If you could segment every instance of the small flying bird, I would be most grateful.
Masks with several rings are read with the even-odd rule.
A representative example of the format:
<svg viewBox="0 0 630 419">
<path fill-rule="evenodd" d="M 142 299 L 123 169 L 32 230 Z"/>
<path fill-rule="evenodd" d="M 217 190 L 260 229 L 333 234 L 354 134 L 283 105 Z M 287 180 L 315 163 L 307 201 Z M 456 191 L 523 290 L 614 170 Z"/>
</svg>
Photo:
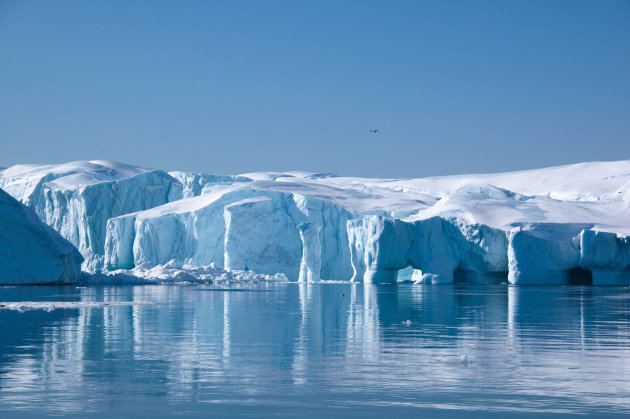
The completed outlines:
<svg viewBox="0 0 630 419">
<path fill-rule="evenodd" d="M 380 132 L 380 130 L 376 129 L 371 129 L 370 128 L 369 133 L 377 134 L 376 133 Z"/>
</svg>

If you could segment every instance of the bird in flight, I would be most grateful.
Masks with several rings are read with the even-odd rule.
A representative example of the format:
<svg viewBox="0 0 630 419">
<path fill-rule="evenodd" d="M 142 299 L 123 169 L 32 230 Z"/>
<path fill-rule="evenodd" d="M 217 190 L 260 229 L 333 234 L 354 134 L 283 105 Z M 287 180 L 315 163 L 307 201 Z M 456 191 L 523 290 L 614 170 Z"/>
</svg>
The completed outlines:
<svg viewBox="0 0 630 419">
<path fill-rule="evenodd" d="M 380 130 L 376 129 L 371 129 L 370 128 L 369 133 L 377 134 L 376 133 L 380 132 Z"/>
</svg>

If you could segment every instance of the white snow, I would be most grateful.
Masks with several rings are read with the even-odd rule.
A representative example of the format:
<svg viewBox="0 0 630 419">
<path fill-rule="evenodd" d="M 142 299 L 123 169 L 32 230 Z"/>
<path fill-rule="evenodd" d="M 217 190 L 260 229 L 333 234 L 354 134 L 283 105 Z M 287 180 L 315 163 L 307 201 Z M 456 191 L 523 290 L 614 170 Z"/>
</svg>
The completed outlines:
<svg viewBox="0 0 630 419">
<path fill-rule="evenodd" d="M 249 173 L 235 177 L 178 172 L 151 171 L 107 162 L 79 162 L 56 166 L 13 166 L 0 174 L 0 184 L 37 210 L 40 216 L 77 245 L 90 262 L 87 268 L 112 270 L 165 265 L 170 261 L 199 267 L 213 264 L 218 269 L 251 271 L 264 275 L 285 274 L 291 281 L 348 280 L 370 282 L 411 281 L 421 283 L 473 282 L 478 283 L 569 283 L 577 267 L 589 272 L 595 284 L 630 284 L 630 161 L 584 163 L 518 172 L 409 179 L 374 179 L 336 176 L 328 173 L 280 172 Z"/>
<path fill-rule="evenodd" d="M 0 284 L 34 284 L 69 283 L 76 282 L 80 276 L 80 267 L 83 259 L 77 250 L 50 227 L 43 223 L 32 210 L 19 202 L 0 189 Z"/>
<path fill-rule="evenodd" d="M 165 264 L 153 266 L 147 263 L 139 265 L 129 270 L 121 269 L 93 275 L 88 279 L 89 283 L 107 282 L 136 283 L 212 283 L 216 284 L 225 283 L 254 283 L 277 282 L 288 282 L 286 275 L 279 273 L 272 275 L 259 274 L 249 271 L 234 270 L 228 271 L 218 268 L 213 264 L 205 266 L 199 266 L 184 264 L 172 260 Z"/>
</svg>

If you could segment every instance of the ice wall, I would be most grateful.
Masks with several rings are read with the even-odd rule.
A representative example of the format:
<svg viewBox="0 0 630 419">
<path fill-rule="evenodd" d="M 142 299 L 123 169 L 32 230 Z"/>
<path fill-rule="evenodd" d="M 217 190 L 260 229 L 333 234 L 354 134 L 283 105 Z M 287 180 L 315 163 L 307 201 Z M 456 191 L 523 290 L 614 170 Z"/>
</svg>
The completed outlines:
<svg viewBox="0 0 630 419">
<path fill-rule="evenodd" d="M 51 228 L 39 220 L 38 216 L 29 208 L 25 206 L 0 189 L 0 284 L 53 284 L 72 283 L 78 280 L 81 274 L 80 269 L 83 259 L 75 247 Z"/>
<path fill-rule="evenodd" d="M 163 171 L 142 169 L 117 163 L 96 161 L 94 162 L 78 162 L 57 166 L 13 167 L 3 172 L 2 184 L 6 185 L 16 197 L 35 211 L 39 217 L 77 247 L 85 259 L 83 269 L 93 272 L 103 268 L 103 260 L 106 224 L 109 218 L 157 206 L 182 198 L 182 185 Z"/>
<path fill-rule="evenodd" d="M 320 237 L 321 227 L 315 224 L 308 222 L 303 222 L 297 226 L 300 236 L 302 247 L 302 256 L 300 264 L 299 278 L 299 282 L 311 282 L 320 280 L 322 261 L 322 253 Z"/>
<path fill-rule="evenodd" d="M 105 232 L 107 220 L 120 215 L 157 206 L 173 200 L 181 198 L 181 186 L 172 178 L 161 171 L 149 171 L 128 178 L 94 184 L 77 190 L 68 190 L 58 189 L 47 185 L 44 189 L 45 205 L 40 214 L 45 221 L 78 247 L 86 259 L 84 268 L 89 271 L 95 271 L 103 267 L 102 260 L 104 252 Z"/>
<path fill-rule="evenodd" d="M 508 268 L 507 249 L 508 241 L 503 231 L 482 225 L 469 225 L 457 219 L 446 219 L 438 217 L 415 221 L 405 221 L 398 219 L 375 216 L 369 216 L 349 221 L 347 225 L 352 263 L 354 270 L 352 281 L 371 283 L 391 283 L 397 281 L 399 271 L 410 266 L 422 272 L 422 277 L 415 282 L 437 284 L 457 281 L 473 283 L 497 283 L 507 279 Z"/>
<path fill-rule="evenodd" d="M 202 266 L 213 263 L 220 267 L 224 267 L 224 254 L 225 230 L 224 207 L 236 201 L 257 196 L 258 192 L 238 190 L 224 195 L 193 197 L 170 203 L 154 209 L 113 218 L 107 221 L 105 245 L 105 265 L 108 270 L 124 268 L 129 269 L 140 264 L 147 263 L 153 266 L 165 264 L 174 259 L 193 265 Z"/>
<path fill-rule="evenodd" d="M 225 260 L 225 269 L 230 270 L 251 270 L 261 273 L 281 272 L 286 274 L 289 279 L 297 281 L 302 254 L 301 243 L 296 221 L 304 217 L 298 211 L 293 201 L 293 197 L 288 194 L 272 194 L 274 195 L 241 200 L 224 207 L 225 228 L 225 240 L 224 244 Z"/>
<path fill-rule="evenodd" d="M 176 171 L 167 172 L 183 185 L 183 197 L 186 198 L 198 196 L 204 193 L 204 189 L 207 189 L 217 185 L 224 185 L 241 182 L 249 182 L 253 181 L 249 177 L 234 175 L 220 175 L 197 173 Z"/>
<path fill-rule="evenodd" d="M 630 237 L 593 230 L 591 225 L 543 223 L 516 227 L 509 232 L 509 247 L 508 252 L 510 272 L 509 281 L 513 284 L 569 284 L 575 281 L 586 281 L 596 285 L 630 285 Z"/>
<path fill-rule="evenodd" d="M 239 188 L 218 193 L 185 199 L 150 210 L 109 219 L 105 244 L 105 262 L 108 269 L 129 268 L 144 263 L 154 266 L 175 260 L 194 265 L 201 266 L 213 263 L 218 267 L 234 270 L 249 270 L 262 274 L 284 273 L 290 280 L 298 281 L 302 265 L 306 269 L 304 278 L 340 279 L 348 280 L 352 273 L 348 241 L 345 224 L 353 215 L 346 210 L 321 199 L 293 193 L 258 189 Z M 314 231 L 306 233 L 306 225 Z"/>
<path fill-rule="evenodd" d="M 482 225 L 470 225 L 459 219 L 447 219 L 436 217 L 412 222 L 375 216 L 371 216 L 348 221 L 348 230 L 354 274 L 352 280 L 370 283 L 387 283 L 399 281 L 399 275 L 404 280 L 434 284 L 458 282 L 479 283 L 543 284 L 562 285 L 571 284 L 616 285 L 630 285 L 630 237 L 593 230 L 591 224 L 572 224 L 543 223 L 516 225 L 506 231 Z"/>
</svg>

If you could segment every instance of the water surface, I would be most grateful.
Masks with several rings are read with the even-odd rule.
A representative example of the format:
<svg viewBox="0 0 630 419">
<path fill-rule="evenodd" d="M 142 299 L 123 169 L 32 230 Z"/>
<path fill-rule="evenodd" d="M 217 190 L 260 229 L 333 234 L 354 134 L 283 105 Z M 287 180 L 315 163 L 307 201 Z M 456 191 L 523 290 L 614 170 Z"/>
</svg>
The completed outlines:
<svg viewBox="0 0 630 419">
<path fill-rule="evenodd" d="M 0 309 L 0 418 L 67 415 L 79 417 L 140 416 L 155 417 L 225 415 L 267 416 L 274 413 L 286 416 L 368 416 L 403 415 L 433 417 L 540 417 L 585 414 L 601 417 L 621 417 L 630 413 L 630 294 L 626 288 L 564 287 L 364 285 L 360 284 L 277 284 L 238 286 L 182 285 L 23 287 L 0 287 L 0 301 L 81 301 L 81 308 L 41 309 L 22 311 Z M 110 302 L 106 308 L 90 303 Z"/>
</svg>

